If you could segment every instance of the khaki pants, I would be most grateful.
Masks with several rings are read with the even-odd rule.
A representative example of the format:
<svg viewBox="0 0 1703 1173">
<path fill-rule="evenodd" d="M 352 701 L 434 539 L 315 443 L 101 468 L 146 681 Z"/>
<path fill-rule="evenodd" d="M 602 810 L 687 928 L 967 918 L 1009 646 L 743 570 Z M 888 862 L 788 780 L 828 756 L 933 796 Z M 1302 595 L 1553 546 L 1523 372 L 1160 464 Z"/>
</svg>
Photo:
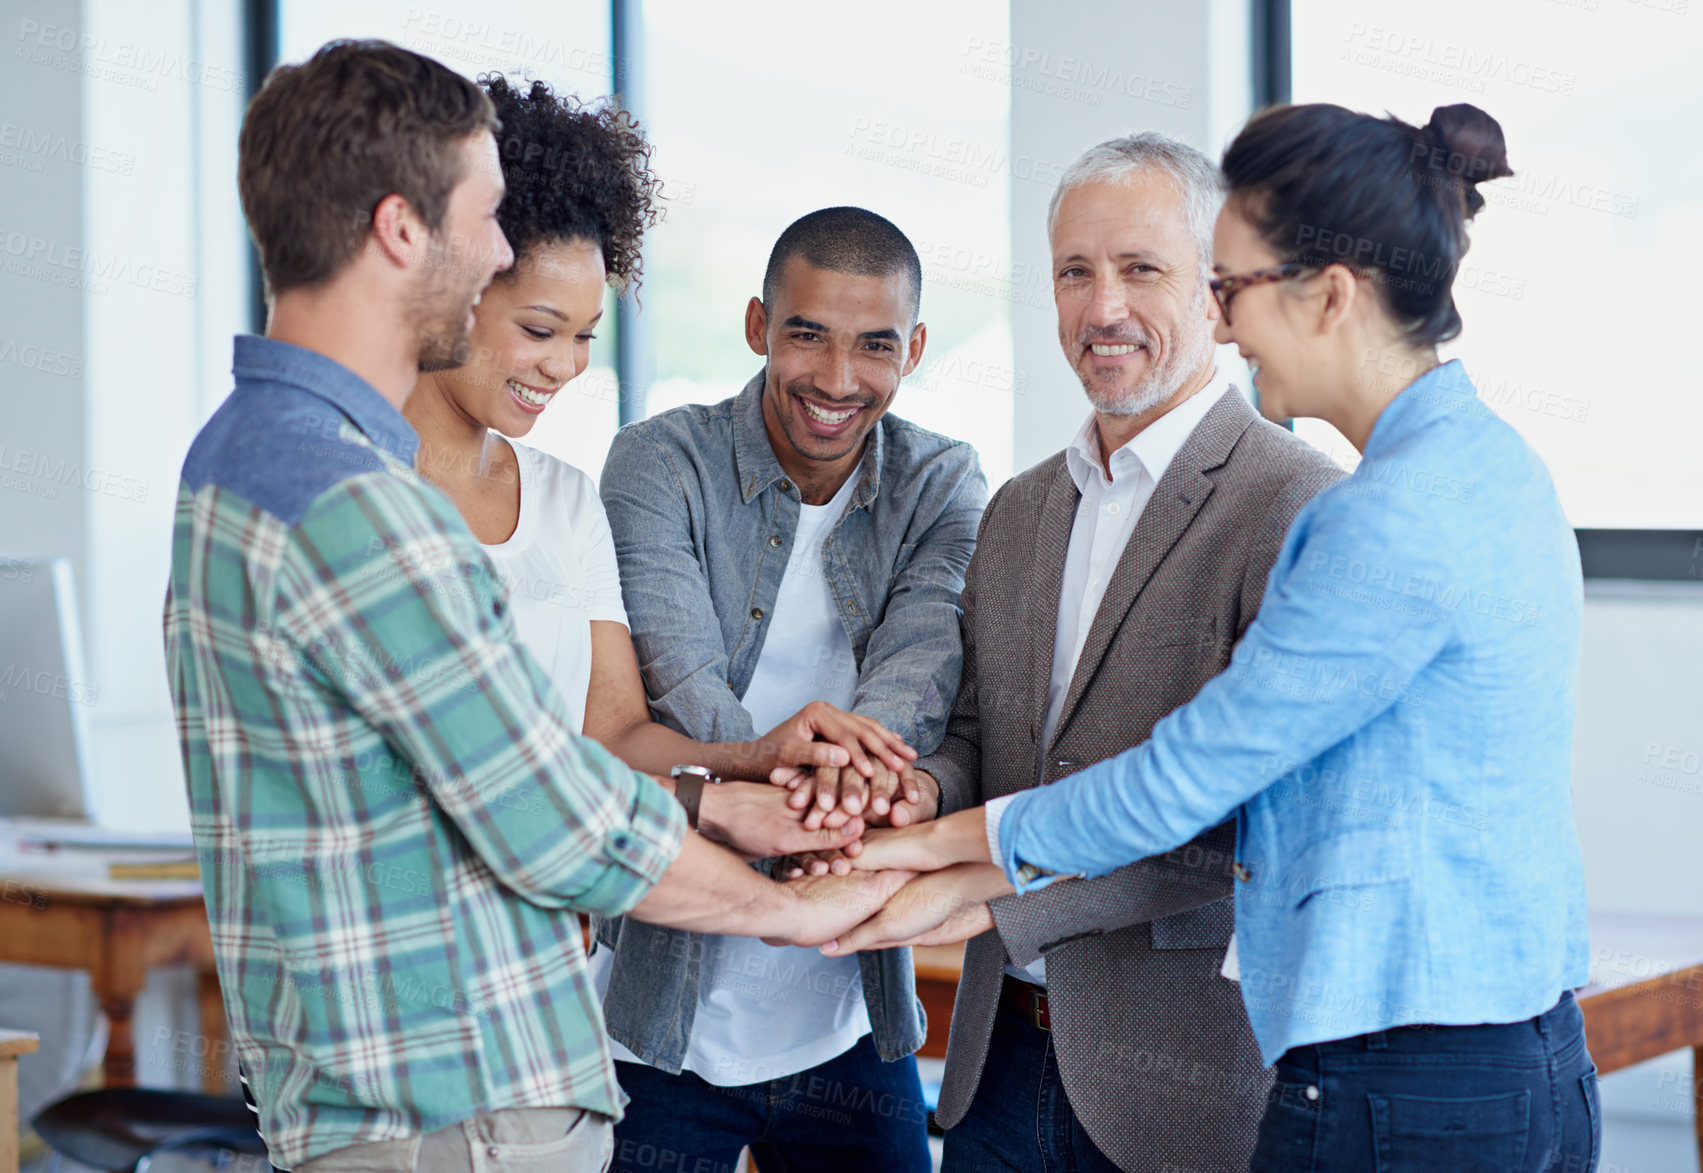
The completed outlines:
<svg viewBox="0 0 1703 1173">
<path fill-rule="evenodd" d="M 611 1119 L 598 1113 L 562 1108 L 509 1108 L 478 1115 L 428 1134 L 350 1146 L 321 1155 L 297 1167 L 296 1173 L 605 1173 L 613 1157 L 613 1129 Z"/>
</svg>

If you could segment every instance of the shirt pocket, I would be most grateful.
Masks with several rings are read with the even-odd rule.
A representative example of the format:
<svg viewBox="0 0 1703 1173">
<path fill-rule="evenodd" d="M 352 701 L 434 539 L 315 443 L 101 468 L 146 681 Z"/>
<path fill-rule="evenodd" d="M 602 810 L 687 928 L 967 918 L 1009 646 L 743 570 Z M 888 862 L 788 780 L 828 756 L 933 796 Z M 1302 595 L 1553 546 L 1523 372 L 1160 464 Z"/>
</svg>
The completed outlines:
<svg viewBox="0 0 1703 1173">
<path fill-rule="evenodd" d="M 1318 839 L 1299 851 L 1284 872 L 1284 893 L 1297 910 L 1318 899 L 1358 909 L 1365 906 L 1364 889 L 1406 881 L 1413 873 L 1413 846 L 1410 833 L 1380 828 L 1353 828 Z"/>
<path fill-rule="evenodd" d="M 1213 648 L 1217 644 L 1219 627 L 1217 615 L 1210 615 L 1182 620 L 1158 621 L 1142 623 L 1126 633 L 1124 638 L 1134 649 L 1147 649 L 1182 647 Z"/>
<path fill-rule="evenodd" d="M 1226 896 L 1195 909 L 1150 921 L 1151 945 L 1155 950 L 1208 948 L 1221 950 L 1227 947 L 1234 931 L 1234 916 L 1233 897 Z"/>
<path fill-rule="evenodd" d="M 1230 659 L 1228 646 L 1220 647 L 1220 625 L 1215 614 L 1184 619 L 1127 618 L 1097 669 L 1098 681 L 1139 680 L 1150 703 L 1142 704 L 1142 714 L 1148 722 L 1156 722 L 1175 707 L 1193 697 L 1207 681 L 1221 672 Z"/>
</svg>

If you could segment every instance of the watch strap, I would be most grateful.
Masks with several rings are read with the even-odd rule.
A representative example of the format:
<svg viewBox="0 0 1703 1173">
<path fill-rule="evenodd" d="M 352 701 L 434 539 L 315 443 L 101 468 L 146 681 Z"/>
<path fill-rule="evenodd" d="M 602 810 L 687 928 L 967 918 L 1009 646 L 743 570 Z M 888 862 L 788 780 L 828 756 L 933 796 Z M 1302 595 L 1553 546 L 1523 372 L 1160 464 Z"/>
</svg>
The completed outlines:
<svg viewBox="0 0 1703 1173">
<path fill-rule="evenodd" d="M 675 796 L 684 808 L 689 827 L 695 831 L 699 829 L 699 811 L 705 779 L 697 773 L 682 773 L 675 777 Z"/>
</svg>

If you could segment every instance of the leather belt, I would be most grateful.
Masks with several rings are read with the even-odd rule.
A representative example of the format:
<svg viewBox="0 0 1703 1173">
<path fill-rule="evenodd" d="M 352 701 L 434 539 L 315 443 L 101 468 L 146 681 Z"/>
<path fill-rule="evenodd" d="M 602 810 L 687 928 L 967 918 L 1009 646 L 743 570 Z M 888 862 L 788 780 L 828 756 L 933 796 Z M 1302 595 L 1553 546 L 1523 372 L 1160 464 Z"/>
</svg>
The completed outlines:
<svg viewBox="0 0 1703 1173">
<path fill-rule="evenodd" d="M 1049 1000 L 1045 989 L 1014 978 L 1007 974 L 1003 978 L 1001 999 L 1009 1006 L 1023 1016 L 1030 1025 L 1038 1029 L 1051 1031 Z"/>
</svg>

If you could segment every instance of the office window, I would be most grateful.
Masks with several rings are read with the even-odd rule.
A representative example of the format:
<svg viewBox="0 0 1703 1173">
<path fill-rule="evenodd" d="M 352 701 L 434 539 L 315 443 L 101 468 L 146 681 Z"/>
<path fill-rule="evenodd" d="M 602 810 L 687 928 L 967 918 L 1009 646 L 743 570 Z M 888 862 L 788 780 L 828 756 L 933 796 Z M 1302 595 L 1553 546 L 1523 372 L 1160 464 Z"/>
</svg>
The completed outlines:
<svg viewBox="0 0 1703 1173">
<path fill-rule="evenodd" d="M 1459 0 L 1408 0 L 1371 7 L 1346 0 L 1318 0 L 1293 7 L 1293 85 L 1295 102 L 1329 101 L 1422 124 L 1436 105 L 1470 101 L 1502 123 L 1515 176 L 1481 187 L 1488 203 L 1472 227 L 1472 244 L 1454 288 L 1466 329 L 1443 353 L 1461 359 L 1487 402 L 1523 434 L 1548 463 L 1571 522 L 1578 527 L 1703 528 L 1703 462 L 1697 451 L 1703 404 L 1685 348 L 1696 332 L 1697 280 L 1691 261 L 1703 253 L 1703 165 L 1688 139 L 1703 111 L 1703 22 L 1689 0 L 1529 0 L 1520 4 Z M 1337 454 L 1353 453 L 1327 425 L 1298 420 L 1297 431 Z"/>
<path fill-rule="evenodd" d="M 1010 476 L 1013 374 L 1009 323 L 1010 177 L 1008 85 L 981 65 L 975 47 L 1009 39 L 1007 0 L 972 0 L 948 6 L 874 0 L 849 9 L 764 0 L 732 8 L 686 0 L 646 0 L 647 117 L 670 202 L 665 222 L 650 235 L 642 300 L 653 340 L 657 380 L 647 404 L 652 413 L 684 402 L 713 402 L 737 392 L 762 364 L 744 343 L 742 322 L 776 237 L 796 217 L 825 206 L 857 204 L 888 217 L 912 238 L 923 261 L 922 317 L 930 330 L 924 358 L 894 401 L 897 415 L 977 444 L 992 485 Z"/>
<path fill-rule="evenodd" d="M 742 322 L 775 238 L 795 217 L 825 205 L 858 204 L 882 213 L 911 235 L 924 261 L 923 318 L 931 333 L 921 366 L 905 383 L 894 409 L 908 419 L 976 443 L 995 484 L 1010 475 L 1012 371 L 1007 286 L 977 270 L 979 254 L 991 272 L 1009 252 L 1009 100 L 1005 82 L 977 68 L 976 45 L 1004 43 L 1009 25 L 1007 0 L 981 0 L 939 11 L 894 0 L 873 0 L 854 14 L 766 0 L 729 9 L 681 0 L 649 0 L 644 6 L 643 110 L 655 168 L 665 181 L 666 219 L 647 237 L 641 301 L 656 379 L 647 401 L 651 414 L 685 402 L 713 402 L 736 392 L 761 364 L 744 344 Z M 489 69 L 540 77 L 585 98 L 613 89 L 607 0 L 506 0 L 426 6 L 393 0 L 287 0 L 281 7 L 281 56 L 299 60 L 332 36 L 380 36 L 428 54 L 472 76 Z M 597 476 L 617 422 L 612 313 L 607 313 L 588 370 L 536 425 L 528 440 Z"/>
<path fill-rule="evenodd" d="M 432 57 L 472 78 L 486 72 L 550 82 L 558 91 L 588 100 L 608 95 L 613 88 L 610 37 L 610 6 L 607 0 L 484 0 L 433 5 L 401 0 L 285 0 L 280 6 L 279 47 L 282 61 L 301 61 L 332 38 L 373 37 L 385 39 Z M 616 426 L 613 297 L 607 297 L 604 317 L 591 350 L 591 364 L 540 417 L 524 441 L 597 476 Z"/>
</svg>

